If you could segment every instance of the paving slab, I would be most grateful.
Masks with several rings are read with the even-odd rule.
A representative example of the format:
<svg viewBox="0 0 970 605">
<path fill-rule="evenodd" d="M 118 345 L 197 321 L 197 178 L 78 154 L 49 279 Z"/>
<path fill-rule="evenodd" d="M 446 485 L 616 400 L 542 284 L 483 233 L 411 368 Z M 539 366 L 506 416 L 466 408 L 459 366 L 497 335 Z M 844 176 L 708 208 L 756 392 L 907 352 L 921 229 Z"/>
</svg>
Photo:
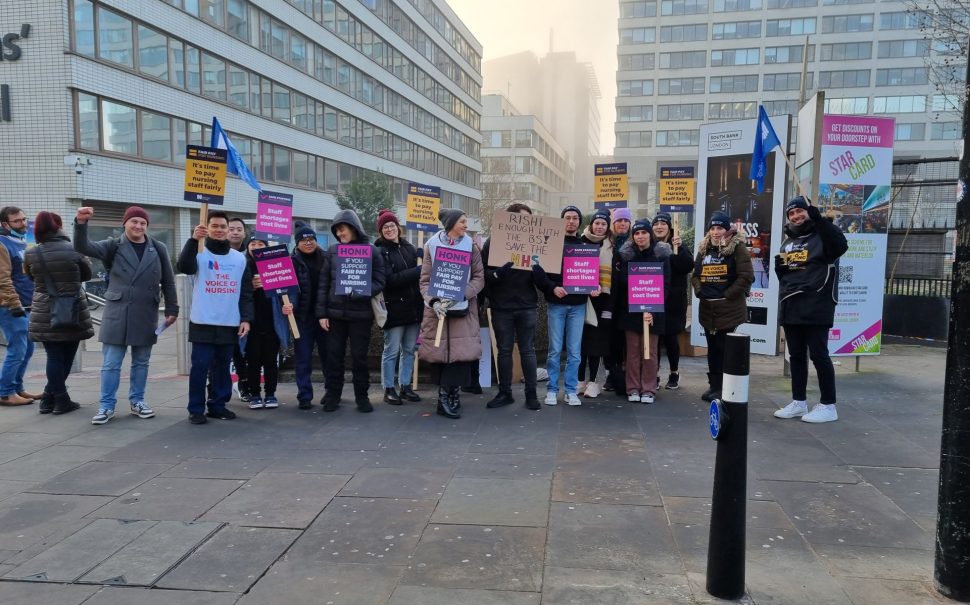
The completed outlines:
<svg viewBox="0 0 970 605">
<path fill-rule="evenodd" d="M 141 605 L 232 605 L 238 600 L 238 595 L 233 593 L 221 593 L 200 591 L 148 589 L 137 587 L 104 587 L 87 601 L 83 605 L 130 605 L 134 603 Z"/>
<path fill-rule="evenodd" d="M 749 440 L 748 455 L 749 466 L 754 472 L 755 476 L 762 480 L 809 481 L 835 483 L 858 483 L 859 478 L 845 462 L 816 439 L 787 439 L 761 438 Z M 778 456 L 773 453 L 783 451 L 785 456 Z"/>
<path fill-rule="evenodd" d="M 441 497 L 453 473 L 452 470 L 415 469 L 399 468 L 364 468 L 357 472 L 354 476 L 340 492 L 340 496 L 350 496 L 417 499 L 431 499 L 436 500 Z"/>
<path fill-rule="evenodd" d="M 852 578 L 841 578 L 839 582 L 853 605 L 884 605 L 888 603 L 897 603 L 909 605 L 951 605 L 955 602 L 937 593 L 928 583 L 911 581 L 889 580 L 879 580 Z"/>
<path fill-rule="evenodd" d="M 98 591 L 99 587 L 91 586 L 44 584 L 17 582 L 0 582 L 0 603 L 22 605 L 80 605 Z"/>
<path fill-rule="evenodd" d="M 185 523 L 177 521 L 163 521 L 156 524 L 127 545 L 83 576 L 79 581 L 101 584 L 152 586 L 159 578 L 184 558 L 218 529 L 221 524 L 200 522 L 192 523 Z"/>
<path fill-rule="evenodd" d="M 159 587 L 192 590 L 225 591 L 242 593 L 249 589 L 295 540 L 301 534 L 296 530 L 225 526 L 174 569 L 166 574 L 155 584 Z"/>
<path fill-rule="evenodd" d="M 35 485 L 35 482 L 24 481 L 0 480 L 0 501 L 26 491 Z"/>
<path fill-rule="evenodd" d="M 664 504 L 669 521 L 673 524 L 709 525 L 712 504 L 710 498 L 665 497 Z M 784 511 L 775 501 L 749 500 L 746 503 L 746 528 L 773 528 L 794 529 L 794 525 Z"/>
<path fill-rule="evenodd" d="M 204 479 L 250 479 L 271 464 L 272 460 L 256 459 L 208 458 L 195 457 L 190 458 L 175 466 L 169 465 L 169 469 L 162 473 L 162 477 L 174 477 Z"/>
<path fill-rule="evenodd" d="M 493 525 L 543 527 L 547 525 L 550 482 L 546 479 L 535 479 L 517 480 L 456 477 L 450 481 L 432 517 L 432 522 L 471 525 Z"/>
<path fill-rule="evenodd" d="M 547 567 L 545 572 L 542 605 L 654 605 L 682 603 L 693 603 L 690 584 L 685 573 L 646 573 L 631 571 L 624 571 Z"/>
<path fill-rule="evenodd" d="M 388 499 L 338 497 L 333 499 L 323 512 L 318 516 L 288 552 L 292 558 L 323 563 L 351 563 L 392 565 L 403 565 L 407 564 L 435 508 L 435 500 Z"/>
<path fill-rule="evenodd" d="M 532 455 L 537 454 L 549 455 L 555 453 L 556 446 L 555 437 L 557 427 L 546 425 L 537 426 L 532 423 L 517 423 L 512 426 L 496 426 L 492 425 L 481 427 L 471 440 L 469 451 L 478 453 Z"/>
<path fill-rule="evenodd" d="M 334 605 L 385 605 L 404 571 L 402 566 L 357 565 L 344 565 L 322 564 L 285 558 L 274 565 L 238 603 L 242 605 L 318 605 L 330 603 Z"/>
<path fill-rule="evenodd" d="M 468 452 L 472 434 L 447 435 L 429 438 L 421 433 L 410 432 L 408 433 L 397 433 L 384 444 L 374 455 L 373 462 L 368 463 L 367 467 L 417 469 L 447 469 L 453 471 L 462 460 L 464 454 Z"/>
<path fill-rule="evenodd" d="M 913 581 L 925 581 L 932 580 L 934 565 L 934 552 L 929 550 L 870 547 L 839 544 L 815 544 L 813 548 L 819 559 L 829 570 L 832 575 L 859 578 Z"/>
<path fill-rule="evenodd" d="M 22 550 L 62 529 L 65 525 L 78 520 L 105 505 L 112 498 L 92 496 L 57 495 L 22 493 L 0 501 L 0 542 L 6 550 Z"/>
<path fill-rule="evenodd" d="M 287 472 L 332 475 L 354 475 L 362 466 L 370 461 L 373 456 L 373 452 L 349 451 L 334 451 L 301 451 L 290 457 L 273 461 L 264 469 L 270 472 Z"/>
<path fill-rule="evenodd" d="M 503 454 L 469 453 L 464 455 L 461 463 L 455 472 L 455 477 L 501 478 L 516 479 L 551 478 L 555 465 L 555 456 L 539 454 Z"/>
<path fill-rule="evenodd" d="M 103 456 L 111 452 L 111 448 L 52 445 L 0 465 L 0 479 L 41 482 L 46 481 L 64 472 L 75 468 L 91 460 L 99 459 Z"/>
<path fill-rule="evenodd" d="M 149 428 L 161 428 L 157 427 L 122 428 L 119 423 L 127 420 L 128 411 L 125 403 L 125 408 L 119 407 L 118 412 L 119 416 L 95 430 L 87 431 L 68 439 L 62 441 L 60 445 L 67 445 L 109 447 L 115 448 L 127 445 L 141 440 L 150 432 Z M 145 420 L 131 416 L 132 421 L 146 422 Z M 157 422 L 156 418 L 151 418 L 151 422 Z M 124 422 L 124 426 L 130 423 Z"/>
<path fill-rule="evenodd" d="M 128 463 L 92 461 L 65 472 L 38 486 L 31 488 L 31 492 L 39 493 L 119 496 L 170 468 L 170 464 Z"/>
<path fill-rule="evenodd" d="M 873 486 L 888 497 L 926 531 L 935 533 L 937 516 L 937 493 L 939 486 L 939 469 L 854 467 L 854 470 Z"/>
<path fill-rule="evenodd" d="M 164 478 L 158 477 L 119 497 L 97 512 L 97 516 L 104 518 L 165 520 L 178 521 L 192 521 L 197 519 L 246 482 L 241 480 L 194 479 L 186 478 Z"/>
<path fill-rule="evenodd" d="M 537 593 L 488 590 L 448 589 L 433 587 L 399 586 L 392 595 L 387 605 L 453 605 L 457 603 L 462 603 L 478 605 L 539 605 L 541 596 Z"/>
<path fill-rule="evenodd" d="M 219 521 L 240 525 L 285 528 L 306 528 L 310 523 L 345 484 L 349 477 L 330 475 L 262 472 L 217 504 L 202 516 L 202 520 Z"/>
</svg>

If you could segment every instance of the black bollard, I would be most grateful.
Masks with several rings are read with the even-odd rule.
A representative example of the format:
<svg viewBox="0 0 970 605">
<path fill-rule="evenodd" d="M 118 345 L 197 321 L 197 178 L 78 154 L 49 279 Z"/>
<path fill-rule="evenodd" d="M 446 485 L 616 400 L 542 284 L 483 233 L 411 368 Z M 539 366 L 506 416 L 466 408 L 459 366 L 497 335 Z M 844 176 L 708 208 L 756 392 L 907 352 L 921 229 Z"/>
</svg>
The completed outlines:
<svg viewBox="0 0 970 605">
<path fill-rule="evenodd" d="M 740 599 L 744 595 L 745 573 L 745 553 L 748 391 L 750 364 L 750 336 L 732 332 L 727 337 L 724 354 L 724 370 L 721 402 L 712 402 L 712 435 L 717 441 L 717 448 L 712 503 L 707 569 L 706 591 L 714 597 L 732 600 Z M 721 417 L 720 427 L 715 427 L 716 417 Z"/>
</svg>

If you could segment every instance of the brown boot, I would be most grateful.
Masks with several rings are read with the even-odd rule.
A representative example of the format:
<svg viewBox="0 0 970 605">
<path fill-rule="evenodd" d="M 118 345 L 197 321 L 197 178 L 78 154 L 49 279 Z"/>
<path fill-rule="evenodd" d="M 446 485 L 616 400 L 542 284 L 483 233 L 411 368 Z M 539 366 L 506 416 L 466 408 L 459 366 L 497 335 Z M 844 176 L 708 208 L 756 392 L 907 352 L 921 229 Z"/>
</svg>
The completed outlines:
<svg viewBox="0 0 970 605">
<path fill-rule="evenodd" d="M 16 406 L 32 404 L 35 399 L 23 397 L 17 394 L 12 394 L 10 395 L 0 397 L 0 406 Z"/>
<path fill-rule="evenodd" d="M 43 395 L 41 394 L 34 394 L 26 391 L 22 391 L 17 393 L 20 397 L 28 399 L 37 400 L 42 399 Z"/>
</svg>

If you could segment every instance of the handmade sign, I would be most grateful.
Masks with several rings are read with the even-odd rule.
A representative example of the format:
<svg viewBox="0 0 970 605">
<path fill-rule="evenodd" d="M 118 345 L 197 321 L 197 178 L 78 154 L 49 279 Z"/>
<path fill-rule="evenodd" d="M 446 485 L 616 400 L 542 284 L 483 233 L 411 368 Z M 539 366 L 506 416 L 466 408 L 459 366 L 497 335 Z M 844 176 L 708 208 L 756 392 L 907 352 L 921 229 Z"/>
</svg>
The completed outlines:
<svg viewBox="0 0 970 605">
<path fill-rule="evenodd" d="M 338 295 L 349 295 L 372 296 L 372 263 L 371 246 L 367 244 L 339 244 L 337 248 L 337 280 L 333 292 Z"/>
<path fill-rule="evenodd" d="M 600 247 L 596 245 L 566 245 L 564 249 L 562 267 L 563 288 L 570 294 L 589 294 L 596 290 L 599 286 L 600 271 L 599 262 Z"/>
<path fill-rule="evenodd" d="M 491 240 L 489 258 L 489 266 L 502 266 L 511 261 L 514 269 L 531 270 L 532 266 L 538 264 L 551 273 L 558 273 L 562 265 L 565 230 L 565 219 L 533 215 L 512 213 L 501 210 L 494 213 L 491 230 Z"/>
</svg>

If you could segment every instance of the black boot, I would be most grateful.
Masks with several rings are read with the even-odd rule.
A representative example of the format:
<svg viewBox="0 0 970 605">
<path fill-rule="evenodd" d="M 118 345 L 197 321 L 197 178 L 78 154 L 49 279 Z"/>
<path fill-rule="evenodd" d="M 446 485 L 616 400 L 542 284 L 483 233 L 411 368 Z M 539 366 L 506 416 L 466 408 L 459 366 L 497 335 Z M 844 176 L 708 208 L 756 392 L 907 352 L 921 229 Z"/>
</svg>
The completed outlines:
<svg viewBox="0 0 970 605">
<path fill-rule="evenodd" d="M 479 395 L 483 394 L 483 390 L 481 386 L 476 382 L 476 383 L 465 387 L 461 387 L 460 391 L 464 391 L 464 392 L 472 394 Z"/>
<path fill-rule="evenodd" d="M 421 397 L 414 391 L 410 385 L 402 385 L 400 388 L 400 397 L 405 400 L 413 402 L 421 402 Z"/>
<path fill-rule="evenodd" d="M 49 414 L 53 412 L 54 406 L 54 402 L 53 395 L 49 392 L 45 390 L 40 401 L 39 406 L 39 414 Z"/>
<path fill-rule="evenodd" d="M 66 392 L 63 393 L 55 394 L 53 396 L 53 402 L 52 415 L 61 415 L 78 409 L 81 407 L 78 403 L 71 401 L 69 394 Z"/>
<path fill-rule="evenodd" d="M 526 389 L 525 394 L 526 401 L 525 406 L 527 409 L 536 411 L 541 409 L 540 403 L 536 393 L 535 389 Z"/>
<path fill-rule="evenodd" d="M 715 399 L 721 399 L 721 376 L 708 373 L 709 387 L 701 396 L 702 400 L 709 402 Z"/>
<path fill-rule="evenodd" d="M 457 419 L 461 417 L 459 410 L 454 404 L 451 389 L 443 387 L 439 387 L 439 393 L 437 407 L 437 413 L 451 419 Z"/>
<path fill-rule="evenodd" d="M 402 405 L 402 399 L 398 394 L 393 387 L 389 388 L 385 388 L 385 391 L 383 400 L 387 403 L 391 405 Z"/>
<path fill-rule="evenodd" d="M 515 402 L 514 398 L 510 390 L 505 390 L 500 388 L 500 389 L 496 396 L 486 404 L 486 408 L 499 408 L 511 404 Z"/>
</svg>

